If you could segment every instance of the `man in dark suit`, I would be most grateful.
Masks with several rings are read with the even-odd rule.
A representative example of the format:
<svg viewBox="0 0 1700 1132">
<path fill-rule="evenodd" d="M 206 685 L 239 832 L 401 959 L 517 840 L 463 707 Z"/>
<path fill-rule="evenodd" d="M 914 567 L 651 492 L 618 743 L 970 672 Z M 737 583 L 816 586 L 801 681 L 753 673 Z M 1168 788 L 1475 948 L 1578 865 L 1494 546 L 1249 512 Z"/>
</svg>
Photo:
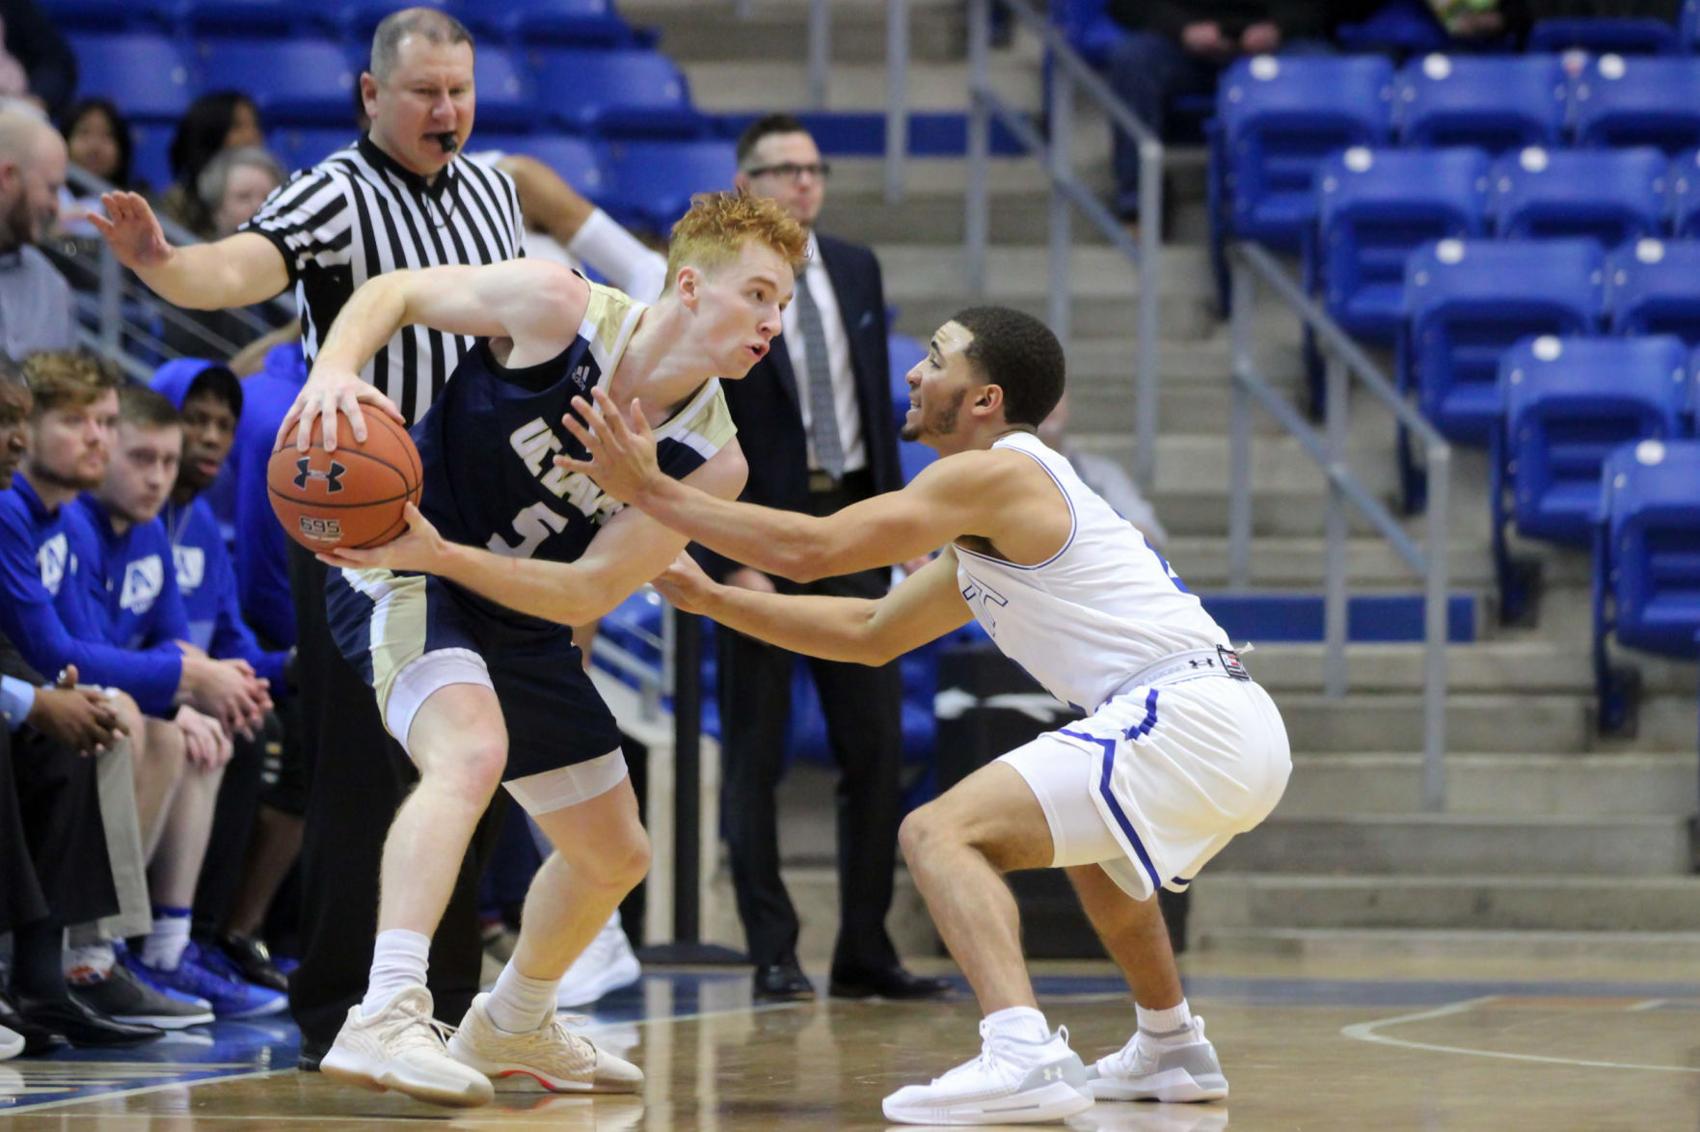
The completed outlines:
<svg viewBox="0 0 1700 1132">
<path fill-rule="evenodd" d="M 885 304 L 879 264 L 869 249 L 814 232 L 829 169 L 803 124 L 788 115 L 770 115 L 753 122 L 738 142 L 738 189 L 775 199 L 810 232 L 810 263 L 799 273 L 780 339 L 744 380 L 724 386 L 750 470 L 743 499 L 768 506 L 822 515 L 902 485 L 890 401 Z M 875 668 L 809 659 L 835 758 L 841 770 L 837 801 L 840 920 L 829 987 L 834 996 L 916 998 L 942 994 L 947 983 L 913 976 L 902 967 L 884 924 L 892 896 L 900 808 L 901 680 L 896 664 Z M 718 638 L 724 773 L 721 811 L 739 909 L 754 964 L 757 998 L 807 998 L 814 992 L 796 961 L 799 920 L 780 876 L 775 790 L 784 765 L 795 655 L 726 630 Z M 889 586 L 889 570 L 832 578 L 801 587 L 722 560 L 710 564 L 725 582 L 754 589 L 878 598 Z"/>
</svg>

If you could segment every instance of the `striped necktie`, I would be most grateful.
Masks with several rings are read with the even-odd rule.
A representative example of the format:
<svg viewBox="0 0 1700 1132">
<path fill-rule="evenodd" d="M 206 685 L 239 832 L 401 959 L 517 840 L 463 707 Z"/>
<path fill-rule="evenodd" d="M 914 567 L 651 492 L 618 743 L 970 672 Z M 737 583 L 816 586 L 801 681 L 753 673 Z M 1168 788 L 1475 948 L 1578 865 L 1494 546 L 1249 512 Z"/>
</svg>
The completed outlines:
<svg viewBox="0 0 1700 1132">
<path fill-rule="evenodd" d="M 805 277 L 796 291 L 797 324 L 803 340 L 804 367 L 811 421 L 811 438 L 819 468 L 836 480 L 843 477 L 845 461 L 831 378 L 830 361 L 822 319 Z"/>
</svg>

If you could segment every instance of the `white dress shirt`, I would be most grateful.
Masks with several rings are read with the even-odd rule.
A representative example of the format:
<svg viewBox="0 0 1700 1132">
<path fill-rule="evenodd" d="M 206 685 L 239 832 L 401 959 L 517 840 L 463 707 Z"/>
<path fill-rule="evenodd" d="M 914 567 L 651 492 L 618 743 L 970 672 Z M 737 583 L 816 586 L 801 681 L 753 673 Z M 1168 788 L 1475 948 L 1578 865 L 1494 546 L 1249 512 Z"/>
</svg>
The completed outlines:
<svg viewBox="0 0 1700 1132">
<path fill-rule="evenodd" d="M 832 385 L 846 473 L 865 469 L 868 465 L 858 401 L 844 321 L 815 237 L 809 235 L 807 267 L 796 281 L 797 289 L 807 286 L 821 317 L 828 354 L 828 375 Z M 819 466 L 812 438 L 810 399 L 806 382 L 819 375 L 818 371 L 811 371 L 805 358 L 804 338 L 798 326 L 797 303 L 795 298 L 782 315 L 782 334 L 798 383 L 798 402 L 805 428 L 811 435 L 807 450 L 811 471 Z"/>
</svg>

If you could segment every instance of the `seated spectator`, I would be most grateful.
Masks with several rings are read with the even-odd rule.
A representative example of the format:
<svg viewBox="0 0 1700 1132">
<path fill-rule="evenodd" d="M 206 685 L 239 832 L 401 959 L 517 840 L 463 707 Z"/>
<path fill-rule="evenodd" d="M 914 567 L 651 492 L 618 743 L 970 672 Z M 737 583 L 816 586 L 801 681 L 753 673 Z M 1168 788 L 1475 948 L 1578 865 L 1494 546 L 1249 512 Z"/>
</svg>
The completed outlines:
<svg viewBox="0 0 1700 1132">
<path fill-rule="evenodd" d="M 207 239 L 219 239 L 234 234 L 284 180 L 284 169 L 268 151 L 255 145 L 223 149 L 212 157 L 196 179 L 197 203 L 208 219 Z M 167 319 L 163 339 L 169 351 L 186 356 L 230 358 L 255 339 L 281 326 L 293 325 L 293 319 L 273 304 L 260 304 L 239 310 L 182 311 Z"/>
<path fill-rule="evenodd" d="M 1276 0 L 1109 0 L 1108 14 L 1132 33 L 1111 50 L 1108 76 L 1112 86 L 1140 120 L 1164 137 L 1169 100 L 1180 95 L 1213 93 L 1221 71 L 1238 56 L 1284 52 L 1316 52 L 1330 49 L 1322 37 L 1328 28 L 1328 5 Z M 1126 221 L 1139 220 L 1139 159 L 1137 143 L 1118 129 L 1112 129 L 1116 189 L 1114 209 Z"/>
<path fill-rule="evenodd" d="M 247 95 L 232 90 L 206 93 L 194 101 L 178 124 L 168 155 L 174 182 L 161 199 L 161 209 L 164 214 L 203 239 L 213 236 L 211 212 L 202 204 L 198 186 L 200 176 L 214 156 L 226 149 L 264 146 L 264 136 L 257 108 Z"/>
<path fill-rule="evenodd" d="M 0 1002 L 0 1046 L 8 1046 L 7 1031 L 22 1038 L 22 1053 L 41 1053 L 63 1038 L 79 1046 L 129 1045 L 161 1035 L 162 1029 L 119 1021 L 94 1009 L 68 989 L 61 962 L 63 925 L 114 915 L 119 908 L 101 815 L 95 756 L 124 742 L 116 710 L 104 691 L 76 687 L 74 669 L 53 686 L 27 665 L 9 640 L 0 635 L 0 854 L 0 933 L 12 933 L 11 982 Z M 19 375 L 7 365 L 0 374 L 0 494 L 7 492 L 27 447 L 31 398 Z"/>
<path fill-rule="evenodd" d="M 53 127 L 31 109 L 15 104 L 0 107 L 0 352 L 17 359 L 38 351 L 68 349 L 75 343 L 71 290 L 66 280 L 38 247 L 52 231 L 58 214 L 58 197 L 65 181 L 67 157 L 64 141 Z"/>
<path fill-rule="evenodd" d="M 147 980 L 198 986 L 195 997 L 223 1001 L 227 1014 L 270 1002 L 258 988 L 233 987 L 192 965 L 170 963 L 188 924 L 165 909 L 187 908 L 199 870 L 205 835 L 195 825 L 211 815 L 205 774 L 185 774 L 186 757 L 205 767 L 224 759 L 225 732 L 251 731 L 270 704 L 263 685 L 240 663 L 213 661 L 179 641 L 186 632 L 162 526 L 153 518 L 170 479 L 150 504 L 151 480 L 168 458 L 174 472 L 176 429 L 120 426 L 115 474 L 108 474 L 109 437 L 119 410 L 115 373 L 86 355 L 35 355 L 24 364 L 35 400 L 30 451 L 11 491 L 0 497 L 0 570 L 10 599 L 0 605 L 0 627 L 38 671 L 55 672 L 74 663 L 86 679 L 125 690 L 133 700 L 119 701 L 135 759 L 135 817 L 158 912 L 143 956 L 125 956 L 128 971 Z M 112 950 L 73 940 L 89 995 L 113 977 Z M 81 488 L 97 489 L 106 498 L 76 497 Z"/>
<path fill-rule="evenodd" d="M 0 46 L 0 97 L 28 100 L 48 115 L 57 116 L 63 112 L 73 97 L 77 84 L 76 59 L 68 43 L 34 0 L 0 0 L 0 23 L 3 27 L 3 42 Z"/>
<path fill-rule="evenodd" d="M 80 100 L 61 120 L 71 165 L 116 187 L 146 193 L 149 187 L 133 177 L 134 141 L 130 123 L 111 100 L 97 97 Z M 98 261 L 101 239 L 86 217 L 100 208 L 98 193 L 80 196 L 69 185 L 61 189 L 58 229 L 60 237 L 47 248 L 52 259 L 74 288 L 80 291 L 92 291 L 98 288 Z"/>
</svg>

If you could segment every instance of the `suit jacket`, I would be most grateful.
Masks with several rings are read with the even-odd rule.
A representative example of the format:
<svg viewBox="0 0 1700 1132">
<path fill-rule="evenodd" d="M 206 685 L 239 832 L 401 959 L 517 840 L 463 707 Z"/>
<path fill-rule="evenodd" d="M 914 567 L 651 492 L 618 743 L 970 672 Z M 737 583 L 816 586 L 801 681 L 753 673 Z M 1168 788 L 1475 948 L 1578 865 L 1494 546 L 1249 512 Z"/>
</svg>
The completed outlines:
<svg viewBox="0 0 1700 1132">
<path fill-rule="evenodd" d="M 816 232 L 816 242 L 844 323 L 870 475 L 876 494 L 901 488 L 896 425 L 891 408 L 886 309 L 880 266 L 870 249 Z M 799 385 L 783 335 L 743 379 L 722 384 L 750 473 L 742 500 L 785 510 L 802 511 L 808 508 L 807 438 L 801 413 Z M 717 556 L 705 555 L 707 569 L 722 578 L 733 566 Z"/>
</svg>

